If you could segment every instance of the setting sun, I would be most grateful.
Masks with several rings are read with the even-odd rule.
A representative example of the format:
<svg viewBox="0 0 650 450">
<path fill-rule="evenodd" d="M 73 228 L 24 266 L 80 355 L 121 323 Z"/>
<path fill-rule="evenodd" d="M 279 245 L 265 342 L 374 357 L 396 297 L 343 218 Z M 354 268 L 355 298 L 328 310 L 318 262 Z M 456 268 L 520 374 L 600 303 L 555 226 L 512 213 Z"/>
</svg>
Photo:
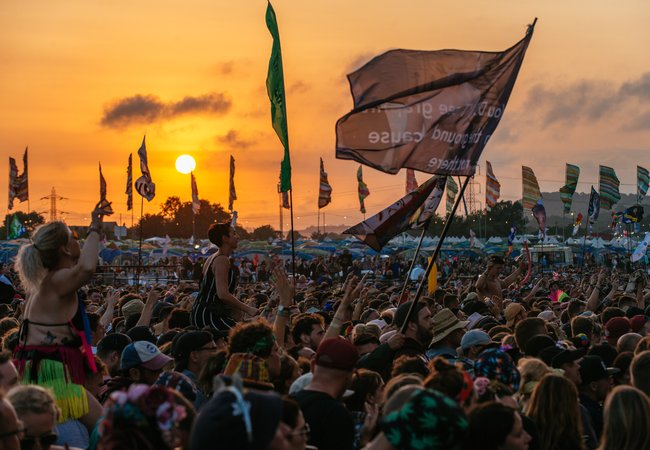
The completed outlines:
<svg viewBox="0 0 650 450">
<path fill-rule="evenodd" d="M 189 155 L 181 155 L 176 159 L 175 166 L 177 171 L 183 174 L 188 174 L 193 171 L 196 167 L 196 163 L 193 157 Z"/>
</svg>

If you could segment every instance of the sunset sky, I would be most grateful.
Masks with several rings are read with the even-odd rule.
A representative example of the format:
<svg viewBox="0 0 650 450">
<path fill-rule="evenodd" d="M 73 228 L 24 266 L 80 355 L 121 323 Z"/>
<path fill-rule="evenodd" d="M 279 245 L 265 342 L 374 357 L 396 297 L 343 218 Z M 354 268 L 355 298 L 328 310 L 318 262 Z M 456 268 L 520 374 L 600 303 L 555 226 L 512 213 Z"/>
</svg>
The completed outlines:
<svg viewBox="0 0 650 450">
<path fill-rule="evenodd" d="M 183 201 L 190 201 L 190 177 L 176 172 L 174 160 L 186 152 L 197 160 L 196 176 L 200 197 L 227 206 L 229 155 L 235 157 L 239 223 L 248 229 L 268 223 L 278 228 L 278 197 L 276 191 L 282 148 L 272 128 L 265 81 L 272 40 L 264 21 L 266 1 L 183 0 L 92 1 L 84 0 L 1 1 L 0 7 L 0 140 L 2 163 L 0 210 L 7 211 L 8 156 L 16 157 L 21 172 L 24 146 L 29 146 L 31 209 L 48 214 L 50 188 L 66 199 L 58 202 L 68 224 L 84 224 L 99 196 L 97 162 L 101 162 L 116 215 L 110 218 L 131 224 L 131 213 L 126 211 L 125 183 L 128 154 L 134 153 L 134 179 L 140 176 L 136 152 L 145 133 L 150 167 L 157 191 L 156 199 L 144 205 L 144 213 L 156 213 L 167 196 L 179 195 Z M 554 191 L 564 184 L 564 163 L 578 164 L 582 170 L 578 192 L 586 192 L 597 180 L 598 163 L 615 167 L 625 193 L 635 192 L 636 164 L 650 168 L 650 4 L 647 0 L 603 1 L 466 0 L 461 2 L 424 0 L 339 0 L 321 1 L 275 0 L 274 4 L 282 42 L 293 175 L 295 220 L 297 230 L 316 224 L 319 156 L 323 158 L 333 190 L 333 202 L 324 209 L 327 224 L 353 224 L 363 219 L 358 205 L 355 162 L 335 160 L 335 122 L 353 107 L 346 75 L 379 53 L 396 48 L 432 50 L 449 48 L 494 51 L 505 50 L 523 37 L 528 23 L 538 16 L 537 27 L 502 122 L 482 155 L 479 182 L 484 183 L 485 158 L 491 161 L 505 200 L 521 199 L 521 164 L 533 167 L 543 191 Z M 404 194 L 404 171 L 392 176 L 364 167 L 364 177 L 371 193 L 365 202 L 369 214 L 374 214 Z M 140 211 L 140 196 L 134 195 L 136 221 Z M 26 203 L 15 202 L 13 210 L 26 210 Z M 418 173 L 420 183 L 429 175 Z"/>
</svg>

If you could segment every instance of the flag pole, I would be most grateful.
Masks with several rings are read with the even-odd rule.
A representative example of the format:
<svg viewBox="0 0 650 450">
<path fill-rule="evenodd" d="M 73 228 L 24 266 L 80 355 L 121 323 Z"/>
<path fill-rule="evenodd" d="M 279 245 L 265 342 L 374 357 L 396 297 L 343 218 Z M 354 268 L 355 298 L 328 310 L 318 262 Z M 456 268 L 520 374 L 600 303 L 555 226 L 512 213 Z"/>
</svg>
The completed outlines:
<svg viewBox="0 0 650 450">
<path fill-rule="evenodd" d="M 401 328 L 399 332 L 403 334 L 409 322 L 408 318 L 410 318 L 413 313 L 421 295 L 426 281 L 427 281 L 433 266 L 440 253 L 441 247 L 455 216 L 456 212 L 466 188 L 469 183 L 471 177 L 467 176 L 461 187 L 459 194 L 459 198 L 456 198 L 453 208 L 446 222 L 437 245 L 431 258 L 428 263 L 427 268 L 416 292 L 415 296 L 407 314 L 407 318 Z"/>
<path fill-rule="evenodd" d="M 142 251 L 143 229 L 143 207 L 144 197 L 141 196 L 141 210 L 140 217 L 139 236 L 138 259 L 138 267 L 136 273 L 136 284 L 139 288 L 139 283 L 140 273 L 142 266 Z"/>
<path fill-rule="evenodd" d="M 421 232 L 420 238 L 413 257 L 408 271 L 399 297 L 400 303 L 406 291 L 410 280 L 410 276 L 414 267 L 416 261 L 419 254 L 422 243 L 430 224 L 431 218 L 429 218 L 423 225 L 422 234 Z"/>
<path fill-rule="evenodd" d="M 291 248 L 292 266 L 292 270 L 294 285 L 295 286 L 296 280 L 295 252 L 295 242 L 294 223 L 293 204 L 292 193 L 292 189 L 293 188 L 289 189 L 290 205 L 290 218 Z M 292 294 L 295 302 L 295 288 Z"/>
</svg>

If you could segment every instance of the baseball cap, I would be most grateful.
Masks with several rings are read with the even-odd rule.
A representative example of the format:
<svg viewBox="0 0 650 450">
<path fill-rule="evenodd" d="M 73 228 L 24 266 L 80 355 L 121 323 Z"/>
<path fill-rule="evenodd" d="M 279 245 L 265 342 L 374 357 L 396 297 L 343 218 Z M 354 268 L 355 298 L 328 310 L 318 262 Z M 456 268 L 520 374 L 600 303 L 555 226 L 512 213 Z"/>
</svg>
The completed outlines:
<svg viewBox="0 0 650 450">
<path fill-rule="evenodd" d="M 394 316 L 393 323 L 395 325 L 400 329 L 406 321 L 409 309 L 413 303 L 412 301 L 408 301 L 399 306 L 396 311 Z M 417 321 L 418 313 L 427 305 L 423 302 L 419 302 L 415 305 L 414 309 L 412 321 Z"/>
<path fill-rule="evenodd" d="M 359 357 L 358 352 L 355 346 L 345 338 L 340 337 L 330 338 L 322 341 L 318 347 L 315 357 L 315 363 L 320 366 L 333 369 L 348 371 L 352 371 L 357 363 Z"/>
<path fill-rule="evenodd" d="M 172 354 L 177 363 L 187 360 L 191 352 L 199 350 L 206 345 L 213 342 L 213 334 L 207 331 L 189 331 L 184 333 L 183 333 L 178 337 L 173 345 Z"/>
<path fill-rule="evenodd" d="M 122 306 L 121 312 L 125 319 L 129 316 L 142 313 L 144 308 L 144 304 L 141 300 L 137 299 L 132 299 Z"/>
<path fill-rule="evenodd" d="M 121 333 L 114 333 L 106 336 L 99 341 L 97 345 L 97 352 L 112 351 L 117 351 L 120 355 L 124 348 L 132 342 L 131 338 L 125 334 Z"/>
<path fill-rule="evenodd" d="M 632 331 L 633 331 L 638 333 L 643 327 L 647 321 L 647 317 L 643 314 L 639 314 L 634 316 L 630 319 L 630 324 Z"/>
<path fill-rule="evenodd" d="M 583 385 L 585 385 L 608 377 L 616 373 L 620 372 L 620 370 L 615 368 L 608 368 L 600 357 L 595 355 L 588 355 L 583 357 L 580 363 L 580 373 Z"/>
<path fill-rule="evenodd" d="M 550 336 L 546 335 L 536 335 L 531 338 L 527 343 L 524 350 L 526 356 L 537 357 L 542 350 L 548 347 L 555 346 L 555 342 Z"/>
<path fill-rule="evenodd" d="M 487 346 L 488 345 L 495 344 L 487 333 L 482 330 L 470 330 L 462 337 L 460 346 L 464 351 L 472 347 L 479 345 Z"/>
<path fill-rule="evenodd" d="M 120 364 L 120 368 L 123 370 L 141 366 L 150 370 L 160 370 L 173 359 L 159 351 L 157 346 L 147 341 L 136 341 L 126 346 L 122 352 Z"/>
<path fill-rule="evenodd" d="M 628 320 L 626 317 L 614 317 L 609 319 L 605 325 L 605 333 L 607 337 L 613 339 L 617 339 L 631 330 L 629 318 Z"/>
</svg>

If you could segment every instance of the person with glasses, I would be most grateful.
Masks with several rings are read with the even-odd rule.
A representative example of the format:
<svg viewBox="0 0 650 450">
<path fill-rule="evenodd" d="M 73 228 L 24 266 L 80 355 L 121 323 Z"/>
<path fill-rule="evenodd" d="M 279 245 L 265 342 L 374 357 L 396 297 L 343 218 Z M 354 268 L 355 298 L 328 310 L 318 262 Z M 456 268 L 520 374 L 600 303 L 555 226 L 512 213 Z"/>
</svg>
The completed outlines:
<svg viewBox="0 0 650 450">
<path fill-rule="evenodd" d="M 56 423 L 60 412 L 52 394 L 47 389 L 34 385 L 23 385 L 13 388 L 7 395 L 7 399 L 13 407 L 19 420 L 23 425 L 23 429 L 19 436 L 21 450 L 46 450 L 69 449 L 73 448 L 61 440 L 56 430 Z"/>
<path fill-rule="evenodd" d="M 99 235 L 104 215 L 111 214 L 110 206 L 99 203 L 91 214 L 92 220 L 83 248 L 64 222 L 50 222 L 36 229 L 30 242 L 21 246 L 16 259 L 15 267 L 28 296 L 23 316 L 18 345 L 14 354 L 22 381 L 52 388 L 57 393 L 56 400 L 61 411 L 60 422 L 79 418 L 88 430 L 92 429 L 102 413 L 102 408 L 98 401 L 83 388 L 86 371 L 96 373 L 96 367 L 89 338 L 90 332 L 84 303 L 78 299 L 77 291 L 91 279 L 98 263 Z"/>
<path fill-rule="evenodd" d="M 2 391 L 0 391 L 0 450 L 20 450 L 20 440 L 24 434 L 24 425 L 19 419 L 13 407 L 9 401 L 3 397 Z"/>
<path fill-rule="evenodd" d="M 295 401 L 288 397 L 283 397 L 282 414 L 282 422 L 291 427 L 291 431 L 287 435 L 287 439 L 289 443 L 291 450 L 305 450 L 307 447 L 307 442 L 310 436 L 310 430 L 309 426 L 306 422 L 298 404 Z"/>
<path fill-rule="evenodd" d="M 195 409 L 199 410 L 207 398 L 205 394 L 199 387 L 198 378 L 201 368 L 205 366 L 213 355 L 218 351 L 217 345 L 214 341 L 212 332 L 207 331 L 189 331 L 181 334 L 172 345 L 172 352 L 175 364 L 175 370 L 181 373 L 189 378 L 198 392 L 198 394 L 194 402 Z"/>
</svg>

